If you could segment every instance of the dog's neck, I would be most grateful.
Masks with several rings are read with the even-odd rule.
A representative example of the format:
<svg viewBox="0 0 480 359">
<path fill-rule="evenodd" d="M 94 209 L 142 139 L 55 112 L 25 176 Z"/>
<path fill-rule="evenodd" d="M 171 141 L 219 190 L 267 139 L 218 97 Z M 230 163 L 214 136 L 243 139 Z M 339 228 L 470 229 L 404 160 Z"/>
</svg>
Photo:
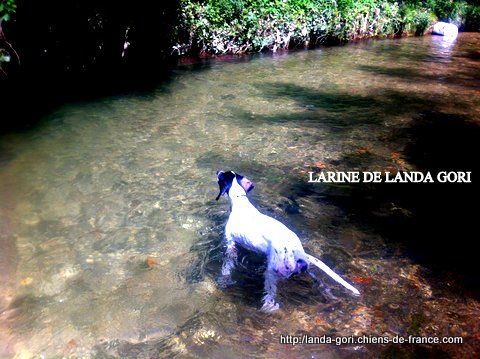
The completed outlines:
<svg viewBox="0 0 480 359">
<path fill-rule="evenodd" d="M 256 211 L 256 209 L 251 203 L 245 194 L 241 195 L 229 195 L 229 198 L 232 212 L 239 213 L 241 213 L 247 211 L 251 211 L 252 209 Z"/>
<path fill-rule="evenodd" d="M 228 194 L 229 199 L 232 206 L 232 211 L 236 209 L 236 208 L 240 209 L 241 208 L 253 207 L 254 208 L 253 206 L 248 199 L 245 191 L 242 186 L 241 186 L 234 180 Z"/>
</svg>

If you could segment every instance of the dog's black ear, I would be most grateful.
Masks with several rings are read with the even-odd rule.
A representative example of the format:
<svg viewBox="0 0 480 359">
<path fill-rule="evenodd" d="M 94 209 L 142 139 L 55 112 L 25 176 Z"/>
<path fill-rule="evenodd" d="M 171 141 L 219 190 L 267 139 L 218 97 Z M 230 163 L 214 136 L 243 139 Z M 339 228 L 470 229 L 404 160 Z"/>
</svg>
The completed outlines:
<svg viewBox="0 0 480 359">
<path fill-rule="evenodd" d="M 219 193 L 216 198 L 217 202 L 221 196 L 226 193 L 226 187 L 224 184 L 223 173 L 224 172 L 219 169 L 217 172 L 217 179 L 220 189 Z"/>
<path fill-rule="evenodd" d="M 231 187 L 232 183 L 232 181 L 235 177 L 234 173 L 230 171 L 224 172 L 220 170 L 217 173 L 217 179 L 219 186 L 219 193 L 216 198 L 217 201 L 223 194 L 228 193 L 228 192 Z"/>
<path fill-rule="evenodd" d="M 217 202 L 218 201 L 220 197 L 226 193 L 227 189 L 226 187 L 220 187 L 220 189 L 219 193 L 216 198 Z"/>
</svg>

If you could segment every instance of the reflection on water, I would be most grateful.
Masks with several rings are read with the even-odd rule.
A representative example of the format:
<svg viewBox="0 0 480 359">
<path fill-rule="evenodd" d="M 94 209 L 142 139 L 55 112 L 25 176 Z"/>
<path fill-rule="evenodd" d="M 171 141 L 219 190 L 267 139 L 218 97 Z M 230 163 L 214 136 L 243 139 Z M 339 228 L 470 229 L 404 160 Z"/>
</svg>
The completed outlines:
<svg viewBox="0 0 480 359">
<path fill-rule="evenodd" d="M 474 170 L 470 142 L 478 140 L 479 86 L 479 34 L 461 34 L 456 43 L 444 45 L 440 36 L 371 42 L 270 57 L 257 57 L 250 61 L 205 63 L 200 69 L 179 65 L 170 81 L 148 95 L 117 96 L 87 103 L 68 104 L 56 110 L 29 132 L 4 135 L 1 142 L 0 205 L 1 216 L 0 253 L 0 355 L 6 357 L 57 356 L 170 357 L 292 357 L 319 358 L 371 356 L 380 351 L 393 357 L 407 353 L 435 355 L 465 355 L 479 349 L 479 303 L 456 283 L 450 268 L 441 276 L 421 247 L 410 245 L 430 231 L 415 232 L 435 207 L 412 196 L 411 187 L 380 189 L 306 184 L 308 170 L 319 168 L 334 170 L 386 170 L 435 169 L 460 163 Z M 235 275 L 238 285 L 222 292 L 215 283 L 222 257 L 221 236 L 229 212 L 226 200 L 214 201 L 217 189 L 214 175 L 217 168 L 230 168 L 247 175 L 257 184 L 251 199 L 262 211 L 279 218 L 297 231 L 309 252 L 320 256 L 361 288 L 362 297 L 354 298 L 326 279 L 336 299 L 326 295 L 306 277 L 286 282 L 280 288 L 281 312 L 269 316 L 258 311 L 262 289 L 263 259 L 244 252 Z M 280 334 L 303 334 L 320 335 L 463 335 L 466 341 L 462 346 L 287 346 L 279 343 Z M 440 124 L 445 141 L 454 140 L 455 157 L 430 135 L 429 129 Z M 438 191 L 426 197 L 435 202 Z M 437 158 L 436 144 L 445 161 Z M 467 136 L 467 143 L 454 135 Z"/>
</svg>

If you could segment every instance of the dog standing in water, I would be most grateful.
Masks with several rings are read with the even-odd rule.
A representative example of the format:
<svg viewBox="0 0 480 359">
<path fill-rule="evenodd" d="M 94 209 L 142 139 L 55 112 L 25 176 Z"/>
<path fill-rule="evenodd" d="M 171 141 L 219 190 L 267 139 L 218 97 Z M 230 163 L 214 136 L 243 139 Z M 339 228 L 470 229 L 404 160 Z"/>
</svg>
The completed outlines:
<svg viewBox="0 0 480 359">
<path fill-rule="evenodd" d="M 219 170 L 216 175 L 220 190 L 216 200 L 226 193 L 231 204 L 231 213 L 225 228 L 226 246 L 226 255 L 222 268 L 222 281 L 227 284 L 230 280 L 231 271 L 235 264 L 237 255 L 236 250 L 236 244 L 253 251 L 267 255 L 267 267 L 265 274 L 263 305 L 262 310 L 268 312 L 276 311 L 280 307 L 275 301 L 278 279 L 288 278 L 292 275 L 307 272 L 311 263 L 327 273 L 333 279 L 354 293 L 358 295 L 359 291 L 343 279 L 320 260 L 306 253 L 297 235 L 276 219 L 260 213 L 250 202 L 247 197 L 247 193 L 254 188 L 253 183 L 245 177 L 230 171 L 223 172 Z"/>
</svg>

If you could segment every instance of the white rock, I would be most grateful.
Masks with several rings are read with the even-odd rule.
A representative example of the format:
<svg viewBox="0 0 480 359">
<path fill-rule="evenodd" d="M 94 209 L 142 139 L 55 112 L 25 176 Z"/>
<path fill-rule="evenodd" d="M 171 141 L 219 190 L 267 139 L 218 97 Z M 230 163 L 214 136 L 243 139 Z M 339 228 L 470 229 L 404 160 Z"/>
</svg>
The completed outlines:
<svg viewBox="0 0 480 359">
<path fill-rule="evenodd" d="M 458 29 L 456 25 L 449 23 L 442 22 L 438 22 L 433 26 L 433 30 L 432 33 L 438 35 L 454 38 L 457 37 L 458 33 Z"/>
</svg>

